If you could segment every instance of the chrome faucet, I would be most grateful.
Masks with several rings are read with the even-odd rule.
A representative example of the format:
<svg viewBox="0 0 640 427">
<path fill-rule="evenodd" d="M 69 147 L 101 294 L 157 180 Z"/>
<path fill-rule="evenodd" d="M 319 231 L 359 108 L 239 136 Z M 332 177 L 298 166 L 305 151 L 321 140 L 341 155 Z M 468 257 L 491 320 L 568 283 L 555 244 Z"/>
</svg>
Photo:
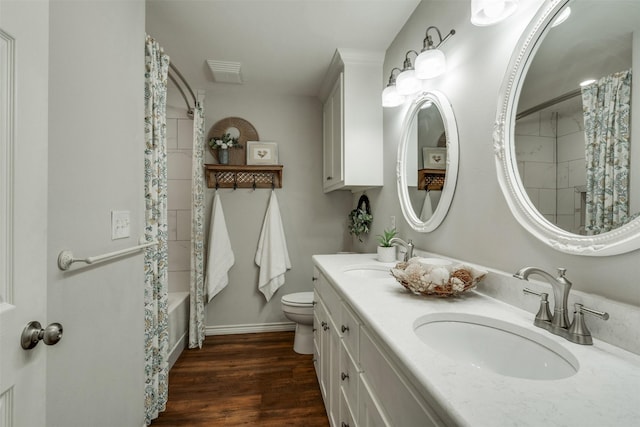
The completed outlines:
<svg viewBox="0 0 640 427">
<path fill-rule="evenodd" d="M 585 345 L 592 345 L 592 340 L 591 335 L 584 322 L 583 313 L 591 314 L 606 321 L 609 317 L 608 313 L 598 311 L 585 307 L 581 304 L 576 303 L 573 319 L 573 323 L 569 325 L 567 306 L 568 297 L 572 284 L 565 276 L 566 272 L 566 268 L 558 268 L 558 277 L 554 277 L 548 273 L 536 267 L 526 267 L 517 271 L 513 276 L 519 279 L 528 281 L 528 277 L 532 274 L 537 274 L 545 278 L 547 282 L 551 284 L 554 296 L 554 308 L 552 316 L 548 308 L 548 293 L 538 293 L 526 288 L 523 293 L 536 295 L 541 297 L 540 309 L 536 315 L 534 322 L 535 326 L 543 328 L 572 342 Z"/>
<path fill-rule="evenodd" d="M 390 240 L 390 244 L 394 246 L 400 245 L 404 247 L 406 250 L 404 258 L 404 262 L 407 262 L 409 259 L 413 257 L 413 252 L 414 246 L 411 239 L 406 242 L 398 237 L 395 237 Z"/>
<path fill-rule="evenodd" d="M 513 276 L 519 279 L 528 281 L 528 277 L 532 274 L 537 274 L 543 277 L 552 287 L 554 298 L 554 307 L 550 331 L 558 335 L 564 335 L 564 332 L 568 329 L 569 325 L 567 306 L 569 292 L 572 284 L 565 276 L 566 268 L 558 268 L 558 277 L 555 278 L 545 271 L 535 267 L 525 267 L 516 272 Z"/>
</svg>

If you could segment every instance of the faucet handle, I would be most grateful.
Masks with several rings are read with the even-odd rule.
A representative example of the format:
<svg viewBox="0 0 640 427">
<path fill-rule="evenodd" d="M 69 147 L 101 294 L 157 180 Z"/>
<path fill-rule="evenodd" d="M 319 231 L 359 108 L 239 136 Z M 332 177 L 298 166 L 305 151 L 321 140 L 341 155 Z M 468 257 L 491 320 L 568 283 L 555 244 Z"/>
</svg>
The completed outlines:
<svg viewBox="0 0 640 427">
<path fill-rule="evenodd" d="M 532 290 L 528 288 L 524 288 L 522 293 L 529 294 L 538 296 L 541 298 L 540 303 L 540 307 L 538 312 L 535 317 L 534 324 L 537 326 L 541 326 L 549 324 L 552 320 L 552 316 L 549 308 L 548 297 L 548 293 L 539 293 Z"/>
<path fill-rule="evenodd" d="M 574 304 L 575 309 L 573 321 L 568 330 L 568 334 L 567 339 L 575 343 L 586 345 L 592 345 L 593 343 L 591 334 L 584 321 L 584 312 L 606 321 L 609 317 L 609 313 L 594 310 L 584 306 L 578 302 Z"/>
</svg>

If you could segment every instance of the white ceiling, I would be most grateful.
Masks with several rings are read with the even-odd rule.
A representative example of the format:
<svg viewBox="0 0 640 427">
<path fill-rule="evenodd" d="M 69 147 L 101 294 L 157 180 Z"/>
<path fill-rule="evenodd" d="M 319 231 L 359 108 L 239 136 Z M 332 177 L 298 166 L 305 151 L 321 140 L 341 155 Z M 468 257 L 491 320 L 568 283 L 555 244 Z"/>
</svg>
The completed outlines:
<svg viewBox="0 0 640 427">
<path fill-rule="evenodd" d="M 296 95 L 316 96 L 335 50 L 339 47 L 385 51 L 421 0 L 146 0 L 146 31 L 159 42 L 194 90 L 200 89 L 209 90 L 232 85 L 228 83 L 216 83 L 206 63 L 207 59 L 240 62 L 244 89 Z"/>
</svg>

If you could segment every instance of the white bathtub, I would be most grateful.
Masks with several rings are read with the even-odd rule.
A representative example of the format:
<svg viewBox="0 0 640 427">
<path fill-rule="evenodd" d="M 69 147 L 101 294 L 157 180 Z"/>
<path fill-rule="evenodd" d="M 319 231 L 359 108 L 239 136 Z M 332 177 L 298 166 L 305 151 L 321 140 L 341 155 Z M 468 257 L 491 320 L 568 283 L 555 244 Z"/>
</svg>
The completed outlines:
<svg viewBox="0 0 640 427">
<path fill-rule="evenodd" d="M 168 323 L 169 337 L 169 369 L 171 369 L 183 350 L 186 348 L 188 335 L 189 313 L 189 292 L 170 292 L 168 295 Z"/>
</svg>

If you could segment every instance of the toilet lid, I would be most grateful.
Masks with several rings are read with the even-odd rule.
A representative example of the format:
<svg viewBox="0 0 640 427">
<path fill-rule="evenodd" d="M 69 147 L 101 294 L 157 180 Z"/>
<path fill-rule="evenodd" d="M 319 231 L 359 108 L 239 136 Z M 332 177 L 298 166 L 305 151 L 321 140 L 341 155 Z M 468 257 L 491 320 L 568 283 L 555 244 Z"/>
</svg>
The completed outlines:
<svg viewBox="0 0 640 427">
<path fill-rule="evenodd" d="M 295 293 L 285 295 L 281 298 L 281 302 L 286 304 L 300 306 L 311 306 L 313 302 L 313 292 L 301 292 Z"/>
</svg>

